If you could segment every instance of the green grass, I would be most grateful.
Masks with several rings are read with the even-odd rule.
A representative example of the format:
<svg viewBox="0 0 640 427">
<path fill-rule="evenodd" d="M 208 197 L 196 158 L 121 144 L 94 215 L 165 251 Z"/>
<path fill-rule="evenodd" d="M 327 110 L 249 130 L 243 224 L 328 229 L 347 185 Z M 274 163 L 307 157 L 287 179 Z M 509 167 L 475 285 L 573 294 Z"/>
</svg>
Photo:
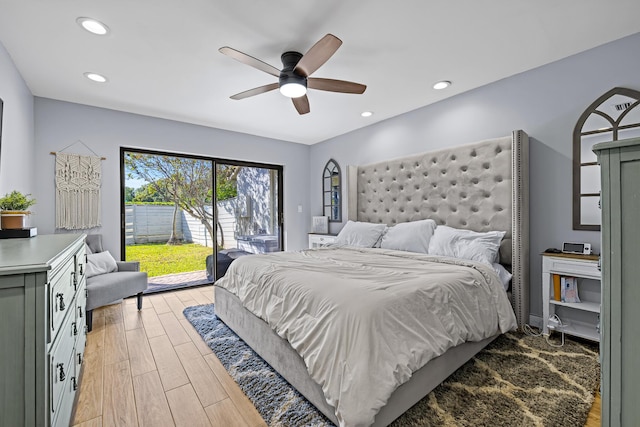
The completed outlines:
<svg viewBox="0 0 640 427">
<path fill-rule="evenodd" d="M 139 261 L 141 271 L 146 271 L 149 277 L 158 276 L 168 274 L 205 270 L 206 268 L 206 256 L 213 254 L 213 248 L 207 247 L 197 244 L 192 243 L 179 245 L 167 245 L 163 243 L 153 243 L 151 244 L 144 244 L 130 245 L 126 246 L 126 257 L 127 261 Z"/>
</svg>

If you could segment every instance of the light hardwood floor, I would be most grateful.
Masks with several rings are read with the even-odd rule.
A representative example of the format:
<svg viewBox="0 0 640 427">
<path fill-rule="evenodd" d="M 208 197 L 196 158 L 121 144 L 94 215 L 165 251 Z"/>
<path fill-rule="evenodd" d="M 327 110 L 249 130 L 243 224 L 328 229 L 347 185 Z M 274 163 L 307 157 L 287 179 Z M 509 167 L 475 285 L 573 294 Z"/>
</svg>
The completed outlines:
<svg viewBox="0 0 640 427">
<path fill-rule="evenodd" d="M 84 361 L 84 370 L 77 401 L 73 425 L 80 427 L 177 426 L 229 426 L 250 427 L 267 426 L 259 414 L 182 313 L 184 307 L 213 302 L 213 287 L 207 286 L 147 296 L 143 297 L 143 309 L 138 313 L 135 297 L 127 299 L 120 303 L 94 310 L 93 329 L 88 335 Z"/>
<path fill-rule="evenodd" d="M 213 302 L 213 287 L 208 286 L 151 295 L 143 297 L 143 309 L 138 313 L 135 297 L 127 299 L 120 303 L 94 310 L 93 331 L 88 334 L 84 362 L 84 370 L 72 424 L 77 427 L 182 426 L 192 427 L 203 426 L 248 427 L 267 426 L 259 414 L 182 313 L 184 307 Z M 598 394 L 585 427 L 600 427 L 600 399 Z"/>
</svg>

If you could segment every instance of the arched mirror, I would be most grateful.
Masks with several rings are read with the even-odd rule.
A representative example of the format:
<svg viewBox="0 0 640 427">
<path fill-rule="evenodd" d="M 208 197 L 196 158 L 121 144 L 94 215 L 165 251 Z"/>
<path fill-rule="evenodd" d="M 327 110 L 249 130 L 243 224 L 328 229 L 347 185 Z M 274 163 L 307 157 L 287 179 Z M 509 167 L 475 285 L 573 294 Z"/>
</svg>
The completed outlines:
<svg viewBox="0 0 640 427">
<path fill-rule="evenodd" d="M 573 230 L 583 230 L 600 231 L 600 211 L 599 207 L 600 193 L 600 167 L 597 163 L 597 159 L 592 150 L 593 145 L 600 142 L 612 141 L 640 136 L 640 92 L 631 89 L 621 88 L 614 88 L 600 97 L 589 106 L 580 117 L 574 129 L 573 140 Z"/>
<path fill-rule="evenodd" d="M 330 159 L 325 166 L 323 173 L 323 215 L 328 217 L 330 222 L 341 222 L 341 173 L 340 168 L 335 160 Z"/>
</svg>

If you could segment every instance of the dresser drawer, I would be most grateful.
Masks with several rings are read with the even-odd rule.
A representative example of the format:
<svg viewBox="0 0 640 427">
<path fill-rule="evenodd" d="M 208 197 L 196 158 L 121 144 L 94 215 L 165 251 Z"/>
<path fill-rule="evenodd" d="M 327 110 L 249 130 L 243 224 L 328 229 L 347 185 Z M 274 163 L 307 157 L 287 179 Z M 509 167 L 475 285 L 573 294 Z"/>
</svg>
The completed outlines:
<svg viewBox="0 0 640 427">
<path fill-rule="evenodd" d="M 66 427 L 70 426 L 74 400 L 77 387 L 76 377 L 72 376 L 74 372 L 73 368 L 69 374 L 62 383 L 60 390 L 59 401 L 56 410 L 51 413 L 51 427 Z M 70 365 L 73 365 L 73 360 L 70 360 Z"/>
<path fill-rule="evenodd" d="M 83 281 L 78 289 L 75 306 L 76 306 L 76 321 L 78 333 L 76 338 L 75 351 L 76 374 L 75 375 L 77 381 L 79 380 L 80 368 L 84 358 L 84 352 L 86 341 L 87 328 L 86 327 L 86 315 L 85 311 L 86 301 L 86 288 Z"/>
<path fill-rule="evenodd" d="M 51 339 L 53 340 L 56 335 L 65 316 L 69 311 L 73 311 L 73 307 L 72 303 L 75 292 L 75 267 L 73 263 L 67 263 L 57 274 L 53 276 L 50 282 L 50 319 Z"/>
<path fill-rule="evenodd" d="M 56 338 L 52 347 L 49 358 L 50 362 L 50 407 L 54 416 L 60 403 L 61 398 L 66 388 L 66 384 L 75 374 L 75 370 L 74 349 L 79 332 L 76 322 L 76 318 L 73 313 L 69 313 Z"/>
<path fill-rule="evenodd" d="M 77 268 L 77 281 L 79 282 L 83 279 L 85 279 L 86 269 L 86 253 L 84 245 L 83 245 L 81 250 L 78 251 L 75 256 L 75 260 Z"/>
<path fill-rule="evenodd" d="M 86 289 L 86 282 L 84 278 L 78 285 L 78 288 L 75 299 L 75 311 L 76 321 L 79 329 L 85 330 L 86 322 L 86 315 L 85 311 L 87 294 Z"/>
</svg>

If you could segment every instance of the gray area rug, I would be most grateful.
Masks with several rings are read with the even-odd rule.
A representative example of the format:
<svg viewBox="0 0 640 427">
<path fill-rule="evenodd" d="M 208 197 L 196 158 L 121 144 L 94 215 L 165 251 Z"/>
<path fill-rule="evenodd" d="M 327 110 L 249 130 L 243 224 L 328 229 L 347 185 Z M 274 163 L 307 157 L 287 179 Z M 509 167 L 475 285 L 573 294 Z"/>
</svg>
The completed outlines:
<svg viewBox="0 0 640 427">
<path fill-rule="evenodd" d="M 567 338 L 563 348 L 550 347 L 543 338 L 532 337 L 517 333 L 509 333 L 501 336 L 393 423 L 393 427 L 416 426 L 545 426 L 555 427 L 584 426 L 599 382 L 598 348 L 596 344 L 574 341 Z M 233 378 L 253 403 L 269 426 L 332 426 L 331 422 L 292 387 L 215 315 L 213 304 L 185 308 L 184 314 L 211 348 Z"/>
</svg>

